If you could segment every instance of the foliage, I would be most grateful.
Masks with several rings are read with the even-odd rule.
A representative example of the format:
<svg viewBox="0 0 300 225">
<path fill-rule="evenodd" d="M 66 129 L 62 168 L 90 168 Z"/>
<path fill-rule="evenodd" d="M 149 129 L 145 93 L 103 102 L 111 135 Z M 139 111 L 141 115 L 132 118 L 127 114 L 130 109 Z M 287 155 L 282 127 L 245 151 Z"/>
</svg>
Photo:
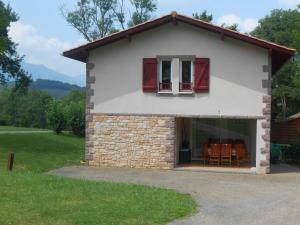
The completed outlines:
<svg viewBox="0 0 300 225">
<path fill-rule="evenodd" d="M 11 22 L 15 22 L 19 19 L 16 13 L 12 11 L 11 7 L 9 5 L 5 6 L 5 4 L 0 0 L 0 84 L 5 84 L 8 80 L 13 79 L 15 80 L 15 89 L 21 92 L 25 92 L 31 81 L 31 79 L 27 73 L 21 68 L 21 63 L 24 57 L 19 56 L 16 50 L 16 44 L 12 42 L 12 41 L 8 36 L 8 29 Z"/>
<path fill-rule="evenodd" d="M 116 6 L 116 0 L 80 0 L 77 4 L 76 10 L 68 12 L 62 7 L 61 11 L 67 22 L 81 33 L 87 41 L 91 41 L 107 36 L 113 28 L 115 14 L 114 16 L 114 10 L 113 10 Z"/>
<path fill-rule="evenodd" d="M 75 135 L 84 137 L 85 133 L 85 92 L 73 91 L 68 95 L 62 99 L 63 104 L 66 106 L 66 112 L 68 124 L 69 127 Z"/>
<path fill-rule="evenodd" d="M 66 96 L 62 98 L 62 100 L 65 106 L 66 105 L 71 104 L 73 102 L 85 102 L 85 91 L 80 91 L 74 90 L 72 91 Z"/>
<path fill-rule="evenodd" d="M 76 135 L 83 136 L 85 128 L 84 121 L 85 123 L 85 92 L 83 91 L 74 90 L 64 97 L 63 98 L 54 100 L 45 92 L 37 90 L 30 90 L 26 93 L 15 92 L 12 88 L 7 87 L 0 89 L 0 112 L 0 125 L 10 125 L 24 127 L 46 128 L 51 127 L 55 132 L 60 133 L 63 129 L 72 130 Z"/>
<path fill-rule="evenodd" d="M 38 79 L 32 83 L 30 87 L 34 89 L 38 89 L 49 88 L 65 90 L 83 90 L 83 88 L 73 84 L 65 83 L 59 81 L 43 79 Z"/>
<path fill-rule="evenodd" d="M 272 119 L 284 119 L 290 115 L 300 111 L 300 90 L 299 92 L 300 84 L 300 60 L 299 56 L 300 44 L 300 11 L 296 9 L 292 10 L 275 9 L 267 16 L 259 21 L 259 25 L 251 34 L 251 35 L 271 41 L 281 45 L 292 47 L 297 49 L 297 53 L 293 60 L 286 64 L 281 70 L 277 72 L 276 76 L 273 76 L 272 87 Z"/>
<path fill-rule="evenodd" d="M 65 7 L 61 7 L 61 11 L 66 20 L 69 24 L 80 32 L 87 41 L 93 41 L 99 38 L 102 38 L 106 36 L 119 30 L 116 24 L 117 21 L 123 30 L 126 29 L 126 17 L 124 0 L 78 0 L 76 8 L 72 11 L 68 11 Z M 151 13 L 156 10 L 156 5 L 154 0 L 129 0 L 134 9 L 131 18 L 128 23 L 128 26 L 133 26 L 146 21 L 151 18 Z"/>
<path fill-rule="evenodd" d="M 238 26 L 240 25 L 236 24 L 228 25 L 224 23 L 220 25 L 222 26 L 220 27 L 226 28 L 224 29 L 228 29 L 234 31 L 239 31 Z"/>
<path fill-rule="evenodd" d="M 66 128 L 67 124 L 67 120 L 66 115 L 63 104 L 59 101 L 58 100 L 54 100 L 50 105 L 49 109 L 47 113 L 48 118 L 50 127 L 58 134 L 59 134 Z"/>
<path fill-rule="evenodd" d="M 230 25 L 222 24 L 221 26 L 227 29 L 235 31 L 238 31 L 238 24 L 234 24 Z"/>
<path fill-rule="evenodd" d="M 10 125 L 28 127 L 34 127 L 45 128 L 47 125 L 47 118 L 46 114 L 47 108 L 52 99 L 45 93 L 40 91 L 35 90 L 31 90 L 25 94 L 21 94 L 18 92 L 13 91 L 13 89 L 5 88 L 0 93 L 0 105 L 2 106 L 0 109 L 0 124 L 5 125 L 5 124 Z"/>
<path fill-rule="evenodd" d="M 131 19 L 128 23 L 128 26 L 131 27 L 142 23 L 145 22 L 151 18 L 151 13 L 155 11 L 157 8 L 156 3 L 152 0 L 130 0 L 130 1 L 134 7 L 135 11 L 133 13 L 131 17 Z"/>
<path fill-rule="evenodd" d="M 40 90 L 45 92 L 52 97 L 58 99 L 68 95 L 72 90 L 81 91 L 85 90 L 85 88 L 73 84 L 65 83 L 58 81 L 42 79 L 37 79 L 37 80 L 31 83 L 30 88 L 36 90 Z"/>
<path fill-rule="evenodd" d="M 84 102 L 74 102 L 70 104 L 67 109 L 67 120 L 70 127 L 74 135 L 81 136 L 81 137 L 85 136 L 85 106 Z"/>
<path fill-rule="evenodd" d="M 211 23 L 213 19 L 213 15 L 212 14 L 208 15 L 206 10 L 202 11 L 202 12 L 198 14 L 199 13 L 194 13 L 192 14 L 193 18 L 204 21 L 210 23 Z"/>
</svg>

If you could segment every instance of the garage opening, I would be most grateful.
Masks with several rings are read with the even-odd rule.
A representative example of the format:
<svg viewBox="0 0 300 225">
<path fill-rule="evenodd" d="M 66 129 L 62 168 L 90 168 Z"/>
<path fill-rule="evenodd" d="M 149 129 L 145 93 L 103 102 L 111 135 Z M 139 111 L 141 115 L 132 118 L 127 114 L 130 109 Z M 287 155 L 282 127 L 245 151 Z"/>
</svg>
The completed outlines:
<svg viewBox="0 0 300 225">
<path fill-rule="evenodd" d="M 256 162 L 256 120 L 252 119 L 202 118 L 176 118 L 176 163 L 177 167 L 191 167 L 224 168 L 243 168 L 248 169 L 255 168 Z"/>
</svg>

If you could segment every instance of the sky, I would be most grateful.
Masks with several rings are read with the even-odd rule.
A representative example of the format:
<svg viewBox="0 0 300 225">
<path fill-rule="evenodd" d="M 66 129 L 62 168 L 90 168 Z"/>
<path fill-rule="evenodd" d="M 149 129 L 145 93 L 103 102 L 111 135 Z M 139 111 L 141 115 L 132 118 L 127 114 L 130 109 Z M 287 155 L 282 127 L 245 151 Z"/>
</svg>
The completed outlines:
<svg viewBox="0 0 300 225">
<path fill-rule="evenodd" d="M 41 64 L 59 72 L 74 76 L 85 73 L 85 64 L 60 56 L 63 51 L 77 46 L 86 42 L 84 38 L 73 28 L 66 22 L 60 11 L 61 6 L 71 10 L 79 0 L 3 0 L 3 2 L 10 4 L 13 9 L 20 17 L 19 21 L 11 24 L 9 34 L 12 40 L 18 44 L 18 50 L 20 54 L 25 55 L 25 61 L 34 64 Z M 213 23 L 220 25 L 224 23 L 231 25 L 237 23 L 241 32 L 249 32 L 257 26 L 259 20 L 269 14 L 272 9 L 281 8 L 285 9 L 294 8 L 300 3 L 300 0 L 250 0 L 252 1 L 242 0 L 157 0 L 157 10 L 152 17 L 156 18 L 169 13 L 173 11 L 190 16 L 195 12 L 201 12 L 205 9 L 214 16 Z M 129 6 L 126 11 L 130 11 Z"/>
</svg>

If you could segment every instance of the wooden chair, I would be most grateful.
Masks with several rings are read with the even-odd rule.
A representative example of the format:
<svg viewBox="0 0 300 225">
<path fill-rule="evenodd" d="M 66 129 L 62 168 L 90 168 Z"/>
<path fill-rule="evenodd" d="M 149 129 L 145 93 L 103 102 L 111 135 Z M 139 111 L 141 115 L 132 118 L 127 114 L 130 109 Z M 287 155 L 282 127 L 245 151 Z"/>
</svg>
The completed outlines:
<svg viewBox="0 0 300 225">
<path fill-rule="evenodd" d="M 203 145 L 203 149 L 200 157 L 200 161 L 203 161 L 204 166 L 205 165 L 207 161 L 208 163 L 209 159 L 209 144 L 207 143 Z"/>
<path fill-rule="evenodd" d="M 212 144 L 210 145 L 211 151 L 209 159 L 209 163 L 211 164 L 215 164 L 219 165 L 220 163 L 221 147 L 221 145 L 219 144 Z"/>
<path fill-rule="evenodd" d="M 227 164 L 231 165 L 232 161 L 232 145 L 230 144 L 222 144 L 221 147 L 221 165 L 226 164 Z"/>
<path fill-rule="evenodd" d="M 246 153 L 246 149 L 244 145 L 245 144 L 235 144 L 236 155 L 235 160 L 238 166 L 239 164 L 240 166 L 240 163 L 246 162 L 247 157 Z"/>
</svg>

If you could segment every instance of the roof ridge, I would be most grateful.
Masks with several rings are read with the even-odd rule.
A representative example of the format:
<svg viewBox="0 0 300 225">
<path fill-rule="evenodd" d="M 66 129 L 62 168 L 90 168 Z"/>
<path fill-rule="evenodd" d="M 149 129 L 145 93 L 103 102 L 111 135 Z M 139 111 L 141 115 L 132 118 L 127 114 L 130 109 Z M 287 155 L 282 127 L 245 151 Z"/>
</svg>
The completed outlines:
<svg viewBox="0 0 300 225">
<path fill-rule="evenodd" d="M 64 56 L 84 62 L 86 62 L 87 57 L 90 50 L 96 48 L 115 42 L 124 38 L 128 38 L 129 42 L 131 40 L 131 36 L 170 22 L 177 24 L 178 21 L 184 23 L 197 27 L 201 29 L 206 29 L 207 31 L 216 33 L 221 35 L 223 41 L 223 37 L 227 37 L 248 43 L 268 50 L 272 57 L 276 62 L 272 68 L 273 72 L 277 71 L 284 63 L 287 60 L 294 55 L 296 49 L 281 45 L 262 39 L 246 34 L 231 30 L 218 25 L 177 13 L 176 11 L 172 11 L 171 13 L 163 16 L 146 21 L 145 22 L 115 33 L 109 35 L 91 42 L 81 45 L 75 48 L 70 49 L 63 52 Z"/>
<path fill-rule="evenodd" d="M 228 32 L 234 33 L 238 35 L 242 35 L 246 37 L 258 40 L 278 47 L 288 49 L 286 50 L 296 51 L 296 49 L 292 48 L 282 45 L 263 39 L 253 36 L 249 34 L 243 33 L 226 28 L 219 25 L 214 24 L 200 19 L 196 19 L 192 17 L 182 14 L 175 12 L 177 11 L 172 11 L 171 13 L 160 17 L 151 19 L 144 22 L 131 27 L 129 27 L 123 30 L 113 33 L 101 38 L 95 39 L 94 41 L 83 44 L 76 47 L 77 48 L 83 47 L 95 42 L 100 41 L 102 40 L 123 32 L 125 32 L 138 27 L 142 27 L 142 26 L 151 22 L 159 20 L 166 17 L 171 16 L 174 18 L 176 18 L 178 16 L 185 17 L 185 18 L 194 20 L 196 22 L 200 22 L 205 24 L 209 26 L 212 26 L 216 28 L 225 30 Z M 67 52 L 75 48 L 72 48 L 65 51 L 66 52 Z"/>
</svg>

